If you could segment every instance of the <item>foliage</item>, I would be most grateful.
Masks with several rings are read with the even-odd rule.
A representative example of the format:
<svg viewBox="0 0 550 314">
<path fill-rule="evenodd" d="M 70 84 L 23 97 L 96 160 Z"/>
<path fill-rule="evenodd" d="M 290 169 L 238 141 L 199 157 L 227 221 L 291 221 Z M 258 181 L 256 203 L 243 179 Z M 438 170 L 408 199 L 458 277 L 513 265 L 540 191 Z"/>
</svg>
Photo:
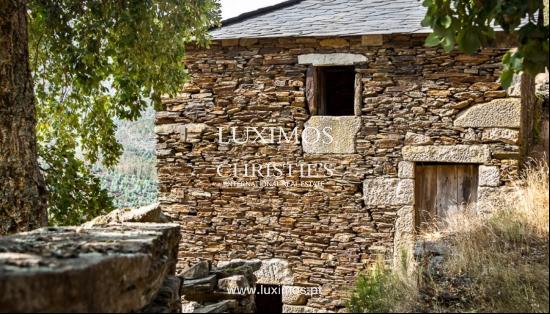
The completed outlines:
<svg viewBox="0 0 550 314">
<path fill-rule="evenodd" d="M 124 152 L 121 156 L 117 165 L 110 168 L 105 167 L 99 163 L 93 166 L 93 172 L 101 181 L 101 186 L 107 190 L 114 198 L 114 203 L 117 208 L 139 207 L 151 204 L 157 202 L 158 186 L 158 181 L 156 171 L 155 145 L 154 122 L 154 111 L 151 107 L 143 112 L 141 117 L 135 121 L 116 121 L 117 128 L 116 137 L 118 141 L 124 148 Z"/>
<path fill-rule="evenodd" d="M 404 251 L 402 251 L 401 268 L 397 270 L 391 270 L 381 261 L 376 262 L 366 274 L 359 275 L 354 286 L 351 297 L 346 305 L 347 309 L 352 313 L 380 313 L 399 312 L 411 310 L 416 298 L 416 285 L 414 280 L 414 276 L 410 276 L 409 267 L 409 260 Z"/>
<path fill-rule="evenodd" d="M 106 191 L 100 188 L 100 180 L 91 174 L 90 169 L 80 160 L 75 157 L 75 152 L 69 147 L 56 146 L 43 151 L 41 146 L 39 153 L 42 159 L 42 164 L 46 166 L 46 183 L 49 189 L 49 198 L 50 206 L 48 212 L 48 217 L 50 225 L 78 225 L 91 219 L 114 209 L 110 198 Z"/>
<path fill-rule="evenodd" d="M 499 200 L 487 205 L 492 208 L 492 214 L 483 216 L 470 212 L 464 213 L 449 220 L 448 232 L 454 235 L 450 244 L 454 253 L 444 262 L 449 276 L 456 276 L 467 273 L 474 281 L 468 292 L 477 312 L 548 312 L 549 304 L 549 253 L 548 248 L 549 220 L 548 164 L 539 164 L 526 169 L 524 179 L 515 183 L 515 193 L 499 195 Z M 509 201 L 512 196 L 515 202 Z"/>
<path fill-rule="evenodd" d="M 368 312 L 375 313 L 380 313 L 389 312 L 392 306 L 387 302 L 386 295 L 387 290 L 391 287 L 391 272 L 382 266 L 375 265 L 368 275 L 360 275 L 357 280 L 354 292 L 348 304 L 348 309 L 353 313 L 364 313 Z"/>
<path fill-rule="evenodd" d="M 106 211 L 112 206 L 110 200 L 104 197 L 99 183 L 90 172 L 91 165 L 99 161 L 109 168 L 116 164 L 123 150 L 115 136 L 117 128 L 114 119 L 135 120 L 150 101 L 158 108 L 161 94 L 175 95 L 186 78 L 183 62 L 186 44 L 194 42 L 200 45 L 207 44 L 208 36 L 207 30 L 218 21 L 219 5 L 216 0 L 107 0 L 103 1 L 49 0 L 32 0 L 28 2 L 29 14 L 29 49 L 37 99 L 37 134 L 40 145 L 40 156 L 51 194 L 49 206 L 50 216 L 54 224 L 74 224 L 76 215 L 89 218 Z"/>
<path fill-rule="evenodd" d="M 119 172 L 115 169 L 104 171 L 101 179 L 102 183 L 102 187 L 106 189 L 114 198 L 114 205 L 118 208 L 134 208 L 149 205 L 157 202 L 158 182 L 153 179 L 144 178 Z"/>
<path fill-rule="evenodd" d="M 352 312 L 439 312 L 443 313 L 466 312 L 525 313 L 538 312 L 547 313 L 549 308 L 549 185 L 547 164 L 536 164 L 527 168 L 522 179 L 513 183 L 513 189 L 496 195 L 494 199 L 480 205 L 489 211 L 484 214 L 474 210 L 456 212 L 445 220 L 444 228 L 422 235 L 422 238 L 452 253 L 439 262 L 428 256 L 409 277 L 398 276 L 379 263 L 366 275 L 359 276 L 347 308 Z"/>
<path fill-rule="evenodd" d="M 524 70 L 533 76 L 544 71 L 548 67 L 549 39 L 548 25 L 544 26 L 544 5 L 542 0 L 493 0 L 481 1 L 459 0 L 424 0 L 423 5 L 428 8 L 426 15 L 422 23 L 425 27 L 431 27 L 433 31 L 426 40 L 426 46 L 436 46 L 441 45 L 448 53 L 457 47 L 467 53 L 473 53 L 482 47 L 487 45 L 496 39 L 497 26 L 506 33 L 517 35 L 518 43 L 518 48 L 510 51 L 503 58 L 504 69 L 501 77 L 502 85 L 506 87 L 510 86 L 514 75 Z"/>
</svg>

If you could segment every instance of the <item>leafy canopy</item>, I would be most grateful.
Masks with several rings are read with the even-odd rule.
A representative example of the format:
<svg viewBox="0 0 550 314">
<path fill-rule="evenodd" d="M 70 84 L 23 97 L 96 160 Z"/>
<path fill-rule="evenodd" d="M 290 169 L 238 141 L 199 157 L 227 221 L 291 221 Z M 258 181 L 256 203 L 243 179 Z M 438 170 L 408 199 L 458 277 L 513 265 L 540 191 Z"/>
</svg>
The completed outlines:
<svg viewBox="0 0 550 314">
<path fill-rule="evenodd" d="M 544 72 L 548 64 L 549 43 L 548 38 L 548 26 L 545 26 L 543 17 L 544 5 L 542 0 L 424 0 L 423 5 L 429 9 L 421 25 L 433 28 L 433 32 L 426 40 L 426 46 L 435 46 L 442 45 L 445 50 L 449 52 L 457 47 L 467 53 L 473 53 L 494 40 L 497 26 L 506 33 L 516 35 L 518 40 L 518 48 L 510 51 L 503 58 L 504 69 L 501 78 L 502 85 L 506 87 L 510 86 L 514 74 L 524 71 L 532 75 Z"/>
<path fill-rule="evenodd" d="M 79 223 L 111 209 L 113 204 L 91 172 L 91 164 L 101 162 L 107 166 L 114 166 L 122 152 L 122 148 L 115 138 L 115 119 L 135 120 L 151 101 L 158 108 L 161 94 L 176 94 L 187 77 L 183 62 L 186 44 L 193 42 L 205 46 L 208 41 L 208 29 L 219 21 L 219 3 L 214 0 L 31 0 L 28 4 L 29 50 L 37 100 L 37 133 L 39 141 L 39 153 L 50 193 L 49 217 L 52 224 L 74 224 Z"/>
</svg>

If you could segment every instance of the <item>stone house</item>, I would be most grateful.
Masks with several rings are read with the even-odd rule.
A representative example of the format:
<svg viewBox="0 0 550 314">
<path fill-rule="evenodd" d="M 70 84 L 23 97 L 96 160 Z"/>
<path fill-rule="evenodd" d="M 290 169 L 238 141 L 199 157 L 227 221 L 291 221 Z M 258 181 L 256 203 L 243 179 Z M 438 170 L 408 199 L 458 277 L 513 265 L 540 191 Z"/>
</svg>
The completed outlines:
<svg viewBox="0 0 550 314">
<path fill-rule="evenodd" d="M 423 45 L 428 30 L 419 26 L 425 12 L 418 0 L 385 1 L 381 0 L 292 0 L 225 21 L 222 27 L 212 30 L 213 41 L 208 48 L 189 47 L 186 60 L 190 80 L 176 97 L 164 99 L 165 110 L 157 113 L 156 120 L 158 170 L 163 211 L 182 226 L 178 267 L 184 268 L 200 259 L 224 263 L 237 259 L 264 261 L 263 267 L 257 274 L 259 285 L 321 287 L 320 294 L 297 300 L 283 300 L 285 311 L 341 310 L 357 274 L 381 256 L 390 260 L 402 251 L 411 249 L 416 232 L 437 219 L 501 192 L 517 174 L 521 155 L 521 101 L 503 90 L 498 82 L 502 56 L 512 45 L 501 37 L 493 46 L 473 55 L 456 52 L 448 54 L 439 48 L 428 48 Z M 282 171 L 277 171 L 272 165 L 281 165 Z"/>
</svg>

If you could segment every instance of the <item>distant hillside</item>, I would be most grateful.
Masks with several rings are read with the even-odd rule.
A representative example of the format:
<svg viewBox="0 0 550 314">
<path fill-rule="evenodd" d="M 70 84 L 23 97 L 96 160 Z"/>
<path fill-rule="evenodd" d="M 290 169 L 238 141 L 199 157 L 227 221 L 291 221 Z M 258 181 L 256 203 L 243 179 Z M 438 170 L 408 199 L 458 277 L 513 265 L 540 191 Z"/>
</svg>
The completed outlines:
<svg viewBox="0 0 550 314">
<path fill-rule="evenodd" d="M 134 122 L 122 121 L 117 122 L 118 129 L 117 134 L 117 139 L 124 147 L 124 152 L 117 166 L 108 170 L 101 166 L 94 166 L 94 173 L 101 178 L 102 184 L 114 198 L 115 207 L 135 207 L 147 205 L 156 202 L 158 191 L 158 182 L 155 167 L 156 162 L 155 153 L 154 112 L 152 108 L 146 110 L 140 119 Z"/>
</svg>

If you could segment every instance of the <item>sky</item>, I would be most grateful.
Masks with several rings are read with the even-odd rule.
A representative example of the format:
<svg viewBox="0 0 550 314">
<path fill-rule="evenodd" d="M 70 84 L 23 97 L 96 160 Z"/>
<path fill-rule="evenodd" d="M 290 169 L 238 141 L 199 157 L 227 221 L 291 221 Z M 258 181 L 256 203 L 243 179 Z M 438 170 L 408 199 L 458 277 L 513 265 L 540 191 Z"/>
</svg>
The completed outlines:
<svg viewBox="0 0 550 314">
<path fill-rule="evenodd" d="M 264 7 L 273 5 L 285 1 L 283 0 L 220 0 L 222 7 L 222 19 L 234 17 L 246 12 L 251 11 Z"/>
</svg>

